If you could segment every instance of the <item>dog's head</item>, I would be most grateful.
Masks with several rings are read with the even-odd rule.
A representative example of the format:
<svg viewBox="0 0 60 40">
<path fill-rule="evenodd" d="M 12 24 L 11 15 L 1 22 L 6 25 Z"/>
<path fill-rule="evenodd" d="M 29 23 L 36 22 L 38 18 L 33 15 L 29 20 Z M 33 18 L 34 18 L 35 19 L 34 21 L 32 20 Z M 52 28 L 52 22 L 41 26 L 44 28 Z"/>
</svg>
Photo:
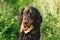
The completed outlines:
<svg viewBox="0 0 60 40">
<path fill-rule="evenodd" d="M 25 9 L 24 7 L 18 16 L 19 25 L 20 23 L 22 25 L 26 28 L 28 28 L 32 25 L 36 25 L 41 23 L 42 22 L 42 18 L 39 12 L 36 8 L 32 7 L 25 7 Z"/>
</svg>

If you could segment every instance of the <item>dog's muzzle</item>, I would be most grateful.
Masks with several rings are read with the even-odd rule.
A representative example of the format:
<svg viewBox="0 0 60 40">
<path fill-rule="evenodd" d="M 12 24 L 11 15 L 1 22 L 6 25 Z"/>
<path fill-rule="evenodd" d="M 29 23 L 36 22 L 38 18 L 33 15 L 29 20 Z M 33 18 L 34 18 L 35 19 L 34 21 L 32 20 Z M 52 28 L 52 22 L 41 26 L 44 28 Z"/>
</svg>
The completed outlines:
<svg viewBox="0 0 60 40">
<path fill-rule="evenodd" d="M 26 34 L 33 30 L 33 25 L 30 25 L 29 27 L 26 25 L 22 23 L 20 30 L 20 32 L 24 32 Z"/>
</svg>

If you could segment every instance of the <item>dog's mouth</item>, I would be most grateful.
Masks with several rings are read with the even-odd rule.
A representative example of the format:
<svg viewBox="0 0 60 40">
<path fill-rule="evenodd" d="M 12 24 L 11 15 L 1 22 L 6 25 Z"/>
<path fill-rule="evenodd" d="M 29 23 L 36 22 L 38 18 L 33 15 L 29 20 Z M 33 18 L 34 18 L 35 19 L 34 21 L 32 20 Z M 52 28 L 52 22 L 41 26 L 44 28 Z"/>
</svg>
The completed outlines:
<svg viewBox="0 0 60 40">
<path fill-rule="evenodd" d="M 23 31 L 25 34 L 31 32 L 29 31 L 33 30 L 33 26 L 32 23 L 33 25 L 33 20 L 30 20 L 26 25 L 26 22 L 25 24 L 23 20 L 21 26 L 20 30 L 21 34 Z"/>
<path fill-rule="evenodd" d="M 22 24 L 24 28 L 24 31 L 28 29 L 30 26 L 26 24 Z"/>
<path fill-rule="evenodd" d="M 20 32 L 24 32 L 25 34 L 31 31 L 32 29 L 33 31 L 33 24 L 32 26 L 31 22 L 27 24 L 22 23 L 21 25 Z"/>
<path fill-rule="evenodd" d="M 29 25 L 25 24 L 22 23 L 21 25 L 21 29 L 20 32 L 26 31 L 31 25 L 27 26 Z"/>
</svg>

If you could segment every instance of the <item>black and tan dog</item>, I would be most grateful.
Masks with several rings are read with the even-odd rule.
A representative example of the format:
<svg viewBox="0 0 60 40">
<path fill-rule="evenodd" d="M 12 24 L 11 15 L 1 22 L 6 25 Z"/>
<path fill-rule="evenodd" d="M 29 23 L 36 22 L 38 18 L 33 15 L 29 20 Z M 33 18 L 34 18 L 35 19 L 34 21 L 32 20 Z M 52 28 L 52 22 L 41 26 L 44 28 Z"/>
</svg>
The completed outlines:
<svg viewBox="0 0 60 40">
<path fill-rule="evenodd" d="M 23 8 L 21 12 L 18 16 L 18 20 L 20 25 L 21 25 L 20 32 L 19 40 L 40 40 L 40 25 L 42 21 L 42 18 L 39 12 L 36 8 L 32 7 L 27 7 Z"/>
</svg>

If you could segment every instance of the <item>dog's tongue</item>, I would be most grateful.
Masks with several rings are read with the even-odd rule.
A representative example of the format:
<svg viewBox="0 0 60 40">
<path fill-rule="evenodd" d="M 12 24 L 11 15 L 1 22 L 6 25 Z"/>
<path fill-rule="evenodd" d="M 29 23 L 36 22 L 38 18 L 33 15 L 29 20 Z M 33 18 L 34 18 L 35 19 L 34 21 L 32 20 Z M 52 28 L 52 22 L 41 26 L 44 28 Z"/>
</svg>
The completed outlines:
<svg viewBox="0 0 60 40">
<path fill-rule="evenodd" d="M 23 25 L 22 23 L 20 30 L 20 32 L 22 32 L 26 29 L 26 25 Z"/>
</svg>

